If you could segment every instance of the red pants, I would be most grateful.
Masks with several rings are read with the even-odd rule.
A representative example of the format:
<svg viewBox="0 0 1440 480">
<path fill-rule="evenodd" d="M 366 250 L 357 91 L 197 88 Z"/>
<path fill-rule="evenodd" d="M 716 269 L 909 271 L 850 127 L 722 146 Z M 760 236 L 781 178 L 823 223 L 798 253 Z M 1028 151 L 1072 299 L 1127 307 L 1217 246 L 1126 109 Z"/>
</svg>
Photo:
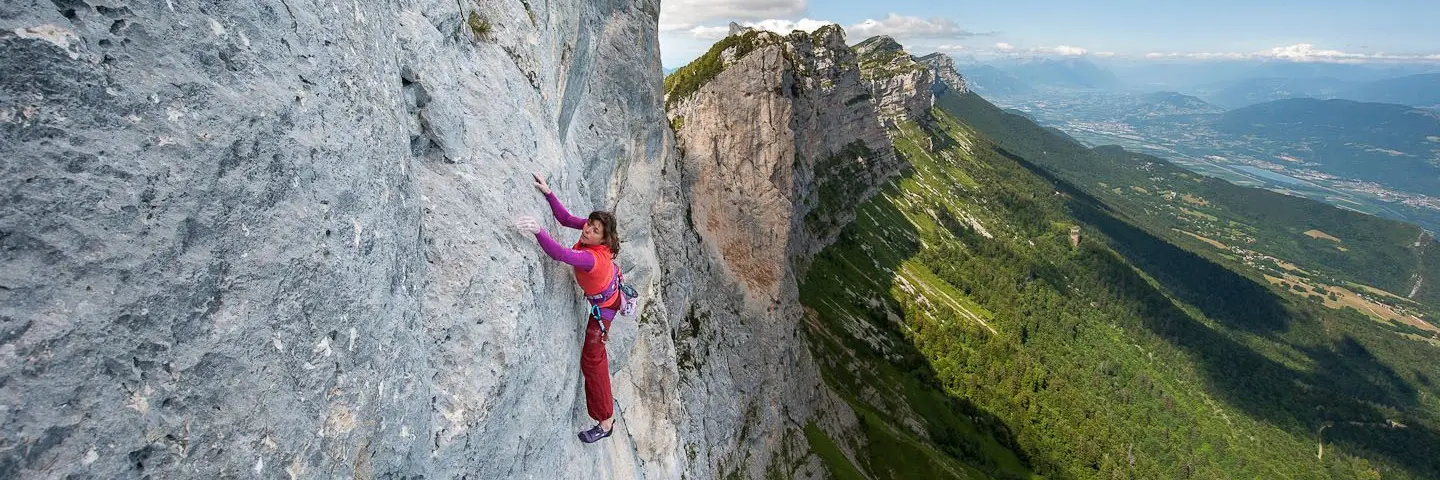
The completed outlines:
<svg viewBox="0 0 1440 480">
<path fill-rule="evenodd" d="M 585 339 L 581 354 L 580 365 L 584 381 L 584 388 L 588 413 L 590 417 L 600 422 L 613 417 L 613 402 L 605 339 L 602 337 L 599 326 L 595 318 L 588 318 Z M 607 332 L 610 327 L 610 321 L 604 321 Z"/>
</svg>

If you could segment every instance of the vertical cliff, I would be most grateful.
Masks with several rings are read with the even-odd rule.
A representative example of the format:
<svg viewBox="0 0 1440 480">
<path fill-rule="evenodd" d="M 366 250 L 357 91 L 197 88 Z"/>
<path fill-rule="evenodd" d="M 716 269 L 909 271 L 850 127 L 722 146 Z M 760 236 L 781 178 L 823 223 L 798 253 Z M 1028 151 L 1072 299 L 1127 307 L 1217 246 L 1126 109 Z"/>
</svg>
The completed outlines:
<svg viewBox="0 0 1440 480">
<path fill-rule="evenodd" d="M 934 81 L 934 75 L 931 69 L 919 63 L 903 49 L 901 45 L 889 36 L 876 36 L 861 42 L 854 47 L 865 79 L 874 93 L 877 107 L 884 118 L 894 122 L 902 122 L 906 120 L 920 120 L 928 116 L 928 111 L 935 101 L 931 88 Z"/>
<path fill-rule="evenodd" d="M 839 28 L 826 28 L 812 35 L 798 32 L 786 37 L 767 32 L 739 31 L 667 81 L 669 112 L 683 154 L 674 165 L 681 196 L 689 201 L 671 217 L 687 222 L 676 229 L 700 242 L 683 255 L 668 257 L 685 260 L 666 270 L 667 304 L 681 320 L 676 342 L 687 400 L 707 415 L 706 429 L 715 439 L 697 453 L 714 471 L 757 473 L 763 469 L 795 475 L 818 471 L 818 459 L 809 455 L 801 427 L 829 402 L 799 330 L 796 278 L 805 260 L 834 226 L 817 230 L 816 216 L 806 217 L 817 205 L 815 164 L 850 149 L 864 151 L 864 157 L 849 159 L 880 174 L 894 163 L 893 152 L 860 80 L 853 56 Z M 846 209 L 837 204 L 831 217 Z"/>
<path fill-rule="evenodd" d="M 617 435 L 598 446 L 581 445 L 572 435 L 585 425 L 577 365 L 584 313 L 568 270 L 544 258 L 531 239 L 510 227 L 514 215 L 547 213 L 527 174 L 544 172 L 573 210 L 614 209 L 620 218 L 627 276 L 654 300 L 659 271 L 650 218 L 661 193 L 660 170 L 671 147 L 663 115 L 656 27 L 658 2 L 403 1 L 382 3 L 281 0 L 243 3 L 57 1 L 0 6 L 0 184 L 0 400 L 0 477 L 434 477 L 676 477 L 686 465 L 679 438 L 683 422 L 668 318 L 644 318 L 619 326 L 610 347 L 620 418 Z"/>
<path fill-rule="evenodd" d="M 935 80 L 931 87 L 936 97 L 949 91 L 958 95 L 969 92 L 969 88 L 965 80 L 958 72 L 953 58 L 945 54 L 939 53 L 933 53 L 916 59 L 916 61 L 924 65 L 932 71 Z"/>
<path fill-rule="evenodd" d="M 863 195 L 867 184 L 876 184 L 896 168 L 893 149 L 876 112 L 872 92 L 862 80 L 854 51 L 845 44 L 843 31 L 833 25 L 809 34 L 798 31 L 786 36 L 764 31 L 746 30 L 726 38 L 690 67 L 676 72 L 669 81 L 668 113 L 677 132 L 677 142 L 684 155 L 693 219 L 708 244 L 757 302 L 768 303 L 787 298 L 786 285 L 793 286 L 795 269 L 844 222 L 838 219 Z M 820 192 L 829 179 L 857 175 L 870 175 L 861 182 L 846 181 L 855 191 Z M 826 168 L 837 169 L 834 175 L 825 174 Z"/>
<path fill-rule="evenodd" d="M 673 212 L 701 244 L 691 256 L 704 259 L 704 280 L 680 281 L 666 268 L 667 307 L 683 318 L 676 344 L 682 372 L 694 370 L 694 378 L 681 383 L 717 415 L 710 433 L 764 447 L 739 450 L 726 443 L 704 452 L 719 472 L 764 467 L 798 475 L 813 471 L 815 459 L 803 439 L 802 423 L 815 422 L 828 432 L 846 432 L 856 426 L 853 412 L 821 383 L 801 332 L 802 312 L 797 287 L 815 253 L 835 240 L 841 228 L 855 217 L 854 208 L 901 170 L 885 122 L 923 117 L 932 102 L 930 70 L 917 64 L 897 46 L 883 52 L 848 47 L 842 29 L 832 25 L 810 33 L 796 31 L 788 35 L 736 28 L 705 55 L 666 78 L 667 110 L 682 155 L 675 164 L 688 210 Z M 855 442 L 844 442 L 843 449 L 865 448 Z M 706 296 L 693 288 L 708 284 Z"/>
</svg>

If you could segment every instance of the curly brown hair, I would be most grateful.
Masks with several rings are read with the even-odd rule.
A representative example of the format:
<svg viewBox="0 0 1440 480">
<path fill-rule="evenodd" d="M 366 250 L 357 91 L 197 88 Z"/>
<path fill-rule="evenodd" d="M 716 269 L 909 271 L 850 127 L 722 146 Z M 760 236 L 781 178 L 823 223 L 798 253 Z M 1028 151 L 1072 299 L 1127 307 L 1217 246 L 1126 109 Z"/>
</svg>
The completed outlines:
<svg viewBox="0 0 1440 480">
<path fill-rule="evenodd" d="M 615 218 L 612 213 L 605 211 L 593 211 L 588 215 L 588 220 L 600 222 L 603 227 L 602 244 L 606 245 L 610 251 L 612 255 L 618 255 L 620 251 L 620 242 L 618 238 L 617 223 Z"/>
</svg>

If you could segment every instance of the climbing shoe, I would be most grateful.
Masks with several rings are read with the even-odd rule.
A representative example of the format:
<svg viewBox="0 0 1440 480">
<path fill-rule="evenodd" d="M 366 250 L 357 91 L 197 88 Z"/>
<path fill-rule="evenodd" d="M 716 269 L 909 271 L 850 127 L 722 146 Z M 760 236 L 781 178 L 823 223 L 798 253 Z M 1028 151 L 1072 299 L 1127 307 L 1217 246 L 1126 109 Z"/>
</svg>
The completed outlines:
<svg viewBox="0 0 1440 480">
<path fill-rule="evenodd" d="M 610 436 L 613 430 L 611 431 L 607 431 L 601 428 L 601 427 L 598 423 L 597 425 L 588 430 L 580 432 L 578 436 L 581 441 L 587 443 L 593 443 L 599 440 Z"/>
</svg>

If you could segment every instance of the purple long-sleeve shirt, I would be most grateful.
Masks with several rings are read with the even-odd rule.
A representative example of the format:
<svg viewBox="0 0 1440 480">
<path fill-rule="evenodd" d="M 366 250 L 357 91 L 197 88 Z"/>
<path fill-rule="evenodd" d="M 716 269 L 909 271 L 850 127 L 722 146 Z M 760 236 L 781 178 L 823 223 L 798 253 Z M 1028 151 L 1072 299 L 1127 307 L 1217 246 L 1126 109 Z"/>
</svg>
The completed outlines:
<svg viewBox="0 0 1440 480">
<path fill-rule="evenodd" d="M 589 252 L 564 247 L 549 236 L 543 229 L 535 233 L 538 242 L 547 255 L 553 259 L 581 269 L 588 272 L 595 267 L 595 256 Z M 576 229 L 583 229 L 586 223 L 586 219 L 572 215 L 552 192 L 545 195 L 557 221 L 563 226 Z"/>
<path fill-rule="evenodd" d="M 546 198 L 552 210 L 554 217 L 564 226 L 575 229 L 583 229 L 587 221 L 585 218 L 572 215 L 568 211 L 556 196 L 552 193 L 546 193 Z"/>
</svg>

